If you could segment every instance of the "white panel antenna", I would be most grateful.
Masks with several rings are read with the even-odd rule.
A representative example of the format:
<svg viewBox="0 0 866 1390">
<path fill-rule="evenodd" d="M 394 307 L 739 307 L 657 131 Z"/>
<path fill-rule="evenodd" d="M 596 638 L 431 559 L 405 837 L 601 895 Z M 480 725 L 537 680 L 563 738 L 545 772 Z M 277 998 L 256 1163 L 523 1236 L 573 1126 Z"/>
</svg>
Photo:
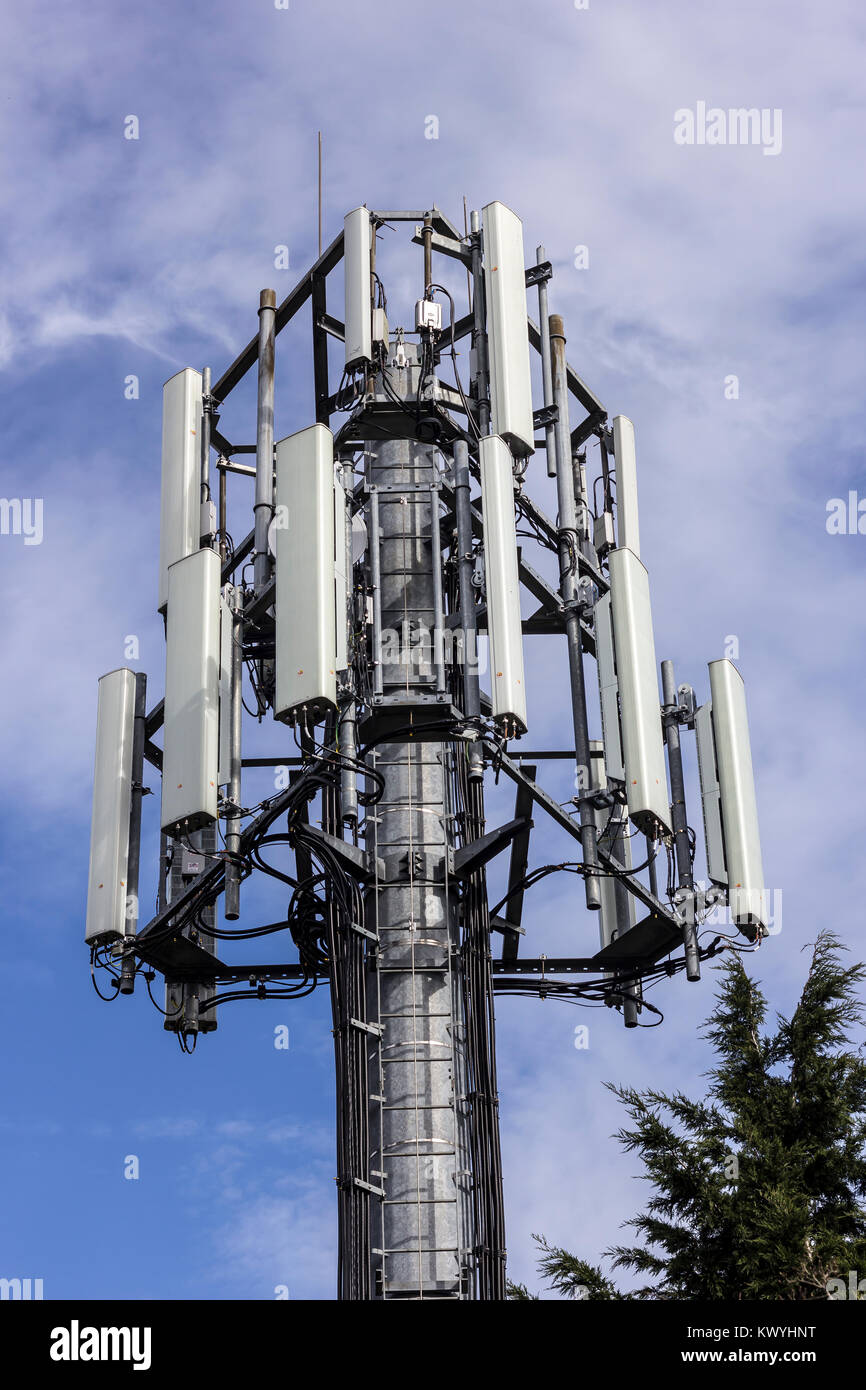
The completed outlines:
<svg viewBox="0 0 866 1390">
<path fill-rule="evenodd" d="M 168 834 L 188 833 L 216 820 L 218 800 L 220 641 L 220 557 L 216 551 L 206 547 L 169 567 L 161 828 Z"/>
<path fill-rule="evenodd" d="M 202 375 L 191 368 L 185 368 L 167 381 L 163 389 L 162 462 L 161 489 L 159 583 L 158 610 L 164 613 L 168 600 L 168 568 L 198 549 L 201 524 L 201 457 Z"/>
<path fill-rule="evenodd" d="M 135 673 L 126 667 L 106 674 L 99 680 L 93 798 L 85 940 L 90 943 L 121 937 L 125 934 L 128 870 L 135 704 Z"/>
<path fill-rule="evenodd" d="M 481 438 L 479 449 L 482 496 L 487 614 L 493 717 L 518 726 L 518 733 L 526 731 L 527 719 L 513 481 L 513 459 L 507 444 L 498 435 Z"/>
<path fill-rule="evenodd" d="M 616 479 L 617 543 L 619 548 L 628 548 L 635 556 L 640 557 L 640 546 L 634 426 L 629 418 L 621 415 L 614 417 L 612 424 Z"/>
<path fill-rule="evenodd" d="M 276 489 L 278 525 L 275 531 L 276 577 L 276 689 L 274 717 L 293 723 L 296 718 L 313 726 L 336 707 L 337 648 L 335 614 L 335 487 L 333 437 L 328 427 L 318 423 L 280 441 L 276 447 Z"/>
<path fill-rule="evenodd" d="M 503 437 L 516 455 L 523 456 L 534 452 L 534 434 L 522 222 L 512 211 L 500 202 L 493 202 L 483 207 L 484 273 L 487 309 L 491 407 L 491 434 Z"/>
<path fill-rule="evenodd" d="M 360 207 L 347 214 L 344 220 L 345 345 L 345 366 L 350 369 L 372 360 L 372 276 L 371 265 L 372 227 L 369 210 L 365 207 Z"/>
<path fill-rule="evenodd" d="M 335 587 L 335 615 L 336 671 L 345 671 L 348 666 L 348 604 L 349 598 L 348 571 L 347 494 L 339 475 L 335 475 L 333 497 L 334 501 Z"/>
<path fill-rule="evenodd" d="M 652 834 L 660 827 L 669 834 L 671 826 L 657 671 L 647 570 L 630 550 L 615 549 L 609 555 L 610 591 L 617 673 L 620 701 L 620 720 L 629 814 L 637 829 Z"/>
<path fill-rule="evenodd" d="M 230 747 L 232 712 L 231 706 L 233 629 L 234 617 L 233 609 L 234 587 L 228 584 L 223 590 L 220 599 L 220 658 L 219 681 L 219 753 L 218 786 L 228 785 L 231 773 L 230 760 Z"/>
<path fill-rule="evenodd" d="M 751 935 L 756 928 L 763 934 L 769 926 L 768 896 L 764 883 L 754 779 L 743 678 L 732 662 L 724 658 L 709 663 L 713 727 L 728 880 L 728 901 L 734 923 Z"/>
<path fill-rule="evenodd" d="M 728 881 L 722 825 L 720 795 L 712 717 L 712 705 L 708 703 L 698 709 L 695 716 L 695 729 L 702 804 L 708 875 L 711 882 L 723 887 Z"/>
</svg>

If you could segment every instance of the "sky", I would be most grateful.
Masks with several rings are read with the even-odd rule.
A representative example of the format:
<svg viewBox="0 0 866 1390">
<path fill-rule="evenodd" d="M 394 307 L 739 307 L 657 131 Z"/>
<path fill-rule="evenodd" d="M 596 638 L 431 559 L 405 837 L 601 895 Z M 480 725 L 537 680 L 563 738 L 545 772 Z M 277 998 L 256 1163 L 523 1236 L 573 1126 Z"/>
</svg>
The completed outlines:
<svg viewBox="0 0 866 1390">
<path fill-rule="evenodd" d="M 708 698 L 707 661 L 734 651 L 747 685 L 766 880 L 782 897 L 783 923 L 750 963 L 776 1011 L 794 1006 L 817 930 L 833 926 L 861 957 L 864 646 L 863 535 L 828 531 L 831 500 L 864 497 L 864 14 L 856 3 L 633 3 L 628 0 L 406 4 L 311 0 L 64 6 L 4 4 L 0 124 L 0 390 L 5 440 L 1 492 L 42 525 L 0 535 L 5 602 L 0 707 L 4 793 L 0 1010 L 6 1039 L 0 1105 L 0 1277 L 43 1278 L 45 1298 L 212 1299 L 333 1298 L 336 1248 L 332 1056 L 327 998 L 228 1007 L 192 1059 L 182 1055 L 145 996 L 102 1005 L 91 988 L 83 936 L 97 677 L 125 662 L 126 638 L 135 636 L 154 700 L 162 692 L 163 638 L 156 607 L 162 382 L 186 364 L 220 373 L 255 333 L 259 290 L 270 286 L 281 300 L 316 256 L 316 131 L 323 131 L 325 244 L 352 207 L 442 208 L 452 221 L 496 198 L 522 216 L 528 261 L 541 243 L 553 265 L 550 309 L 564 316 L 570 361 L 610 410 L 636 423 L 643 559 L 651 575 L 657 653 Z M 673 979 L 652 993 L 666 1020 L 654 1031 L 626 1032 L 615 1015 L 522 998 L 497 1002 L 509 1273 L 535 1287 L 533 1231 L 596 1261 L 643 1200 L 638 1164 L 611 1139 L 623 1118 L 604 1081 L 699 1093 L 711 1058 L 698 1030 L 713 1005 L 713 970 L 697 985 Z M 527 897 L 525 951 L 589 953 L 597 933 L 576 880 L 562 875 Z M 535 637 L 528 653 L 531 743 L 550 747 L 569 736 L 565 650 Z M 277 438 L 312 422 L 307 310 L 277 341 Z M 764 143 L 680 142 L 689 113 L 745 107 L 768 113 Z M 393 322 L 409 321 L 422 270 L 390 231 L 379 246 Z M 230 439 L 253 438 L 254 398 L 248 386 L 227 403 L 221 426 Z M 548 862 L 565 845 L 537 820 L 531 864 Z M 512 816 L 510 792 L 496 788 L 488 803 L 489 824 Z M 551 509 L 542 459 L 534 460 L 527 485 Z M 570 795 L 568 772 L 552 769 L 547 784 L 561 800 Z M 701 822 L 692 755 L 687 756 L 692 824 Z M 274 1028 L 290 1027 L 290 1049 L 274 1048 Z M 152 844 L 155 808 L 146 801 L 146 842 Z M 587 1024 L 589 1047 L 575 1048 L 575 1026 Z"/>
</svg>

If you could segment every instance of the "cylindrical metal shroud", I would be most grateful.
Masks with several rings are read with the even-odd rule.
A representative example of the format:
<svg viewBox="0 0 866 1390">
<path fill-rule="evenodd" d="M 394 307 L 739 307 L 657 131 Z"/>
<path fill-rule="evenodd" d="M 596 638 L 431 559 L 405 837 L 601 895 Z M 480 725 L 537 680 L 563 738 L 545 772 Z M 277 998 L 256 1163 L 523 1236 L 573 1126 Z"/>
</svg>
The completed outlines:
<svg viewBox="0 0 866 1390">
<path fill-rule="evenodd" d="M 381 1044 L 371 1047 L 371 1171 L 384 1190 L 379 1219 L 373 1218 L 374 1297 L 411 1298 L 471 1296 L 472 1231 L 468 1101 L 465 1095 L 465 1045 L 459 963 L 458 892 L 447 866 L 452 833 L 448 789 L 449 744 L 401 739 L 379 744 L 367 757 L 385 781 L 384 794 L 367 816 L 366 843 L 386 869 L 367 897 L 367 924 L 379 937 L 378 965 L 369 977 L 368 1017 L 382 1026 Z M 437 684 L 433 636 L 438 616 L 434 566 L 441 565 L 441 555 L 433 553 L 431 506 L 438 506 L 438 493 L 424 490 L 436 481 L 436 448 L 408 439 L 368 444 L 368 482 L 378 490 L 378 573 L 384 658 L 380 674 L 383 697 L 434 694 Z"/>
</svg>

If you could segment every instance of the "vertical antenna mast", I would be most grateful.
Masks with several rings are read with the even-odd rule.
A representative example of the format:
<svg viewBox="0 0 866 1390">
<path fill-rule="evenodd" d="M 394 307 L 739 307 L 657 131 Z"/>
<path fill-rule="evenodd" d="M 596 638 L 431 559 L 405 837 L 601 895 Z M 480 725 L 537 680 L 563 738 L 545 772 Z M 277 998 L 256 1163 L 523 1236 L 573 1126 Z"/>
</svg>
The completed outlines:
<svg viewBox="0 0 866 1390">
<path fill-rule="evenodd" d="M 318 259 L 321 259 L 322 253 L 322 237 L 323 215 L 322 209 L 323 203 L 322 176 L 322 134 L 319 130 L 317 143 L 318 149 Z"/>
<path fill-rule="evenodd" d="M 716 947 L 699 930 L 713 908 L 727 899 L 734 929 L 758 943 L 769 931 L 743 679 L 728 659 L 709 663 L 710 699 L 702 706 L 665 661 L 659 697 L 648 574 L 640 559 L 634 426 L 609 413 L 567 360 L 562 318 L 547 311 L 551 266 L 541 245 L 527 268 L 520 218 L 498 201 L 464 215 L 463 235 L 439 210 L 349 212 L 336 239 L 323 250 L 322 132 L 318 133 L 318 259 L 278 309 L 273 289 L 260 292 L 258 331 L 219 380 L 186 367 L 164 386 L 158 610 L 166 616 L 166 697 L 147 712 L 145 677 L 122 668 L 100 681 L 86 938 L 93 968 L 108 973 L 115 998 L 158 969 L 166 979 L 164 1026 L 189 1054 L 229 1001 L 300 998 L 323 986 L 330 992 L 336 1080 L 338 1295 L 342 1300 L 504 1299 L 507 1284 L 494 1013 L 495 993 L 605 1002 L 633 1029 L 657 1012 L 642 987 L 680 973 L 693 982 Z M 534 883 L 561 869 L 584 877 L 569 916 L 574 954 L 520 953 L 524 904 Z M 310 299 L 314 401 L 274 436 L 276 337 Z M 411 223 L 424 287 L 414 307 L 388 304 L 376 233 Z M 695 730 L 710 890 L 698 882 L 680 734 Z M 243 444 L 219 431 L 221 402 L 255 368 L 258 401 Z M 569 837 L 578 860 L 529 867 L 535 815 Z M 158 912 L 147 924 L 137 920 L 141 849 L 160 836 Z M 488 830 L 483 796 L 486 773 L 515 783 L 514 818 Z M 542 701 L 559 704 L 562 747 L 521 751 Z M 544 687 L 523 650 L 525 636 L 558 638 L 565 659 Z M 272 756 L 242 757 L 243 714 L 279 720 Z M 540 765 L 565 759 L 575 766 L 575 795 L 564 803 L 536 777 Z M 465 266 L 468 302 L 459 306 L 434 273 L 435 256 Z M 490 907 L 486 866 L 507 850 L 506 895 Z M 163 782 L 159 823 L 147 821 L 143 763 Z M 244 517 L 228 520 L 227 472 L 249 490 Z M 252 770 L 289 765 L 289 783 L 263 795 Z M 250 910 L 263 896 L 239 890 L 253 873 L 274 897 L 262 926 Z M 557 516 L 549 517 L 531 491 L 555 478 Z M 342 322 L 325 283 L 343 260 Z M 542 402 L 533 405 L 530 347 L 541 354 Z M 249 963 L 247 941 L 274 935 L 279 942 Z M 218 527 L 212 503 L 211 449 L 220 475 Z M 588 479 L 586 444 L 597 439 L 599 469 Z M 527 288 L 537 289 L 539 324 L 527 314 Z M 328 355 L 331 338 L 341 344 L 338 381 Z M 489 670 L 477 661 L 477 636 L 486 637 Z M 286 724 L 298 751 L 286 758 Z M 537 540 L 539 569 L 526 555 Z"/>
</svg>

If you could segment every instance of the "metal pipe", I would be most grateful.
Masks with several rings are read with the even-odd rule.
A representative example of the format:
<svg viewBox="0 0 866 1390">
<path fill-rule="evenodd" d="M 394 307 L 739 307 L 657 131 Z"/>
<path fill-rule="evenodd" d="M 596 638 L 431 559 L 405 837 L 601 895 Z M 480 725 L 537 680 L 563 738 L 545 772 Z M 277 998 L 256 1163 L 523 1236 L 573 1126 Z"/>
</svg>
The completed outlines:
<svg viewBox="0 0 866 1390">
<path fill-rule="evenodd" d="M 572 451 L 572 469 L 574 490 L 577 504 L 576 511 L 576 525 L 581 544 L 581 549 L 585 553 L 590 540 L 589 512 L 586 473 L 586 458 L 584 449 L 580 448 Z M 593 563 L 597 563 L 597 555 L 593 545 L 592 550 Z"/>
<path fill-rule="evenodd" d="M 469 454 L 467 440 L 457 439 L 454 445 L 455 511 L 457 538 L 457 560 L 461 627 L 463 635 L 463 670 L 464 714 L 471 719 L 480 719 L 480 691 L 478 665 L 475 591 L 472 581 L 474 566 L 472 542 Z"/>
<path fill-rule="evenodd" d="M 382 696 L 383 690 L 381 609 L 380 527 L 378 491 L 374 485 L 370 487 L 370 523 L 369 550 L 370 580 L 372 588 L 373 610 L 373 686 L 375 695 Z"/>
<path fill-rule="evenodd" d="M 385 703 L 398 726 L 366 755 L 383 782 L 381 794 L 366 821 L 365 844 L 371 863 L 382 865 L 368 891 L 366 923 L 379 937 L 373 964 L 367 973 L 367 1018 L 383 1031 L 366 1042 L 370 1065 L 369 1168 L 385 1197 L 375 1213 L 373 1271 L 380 1297 L 386 1299 L 471 1298 L 476 1262 L 495 1252 L 483 1250 L 472 1220 L 472 1120 L 481 1101 L 468 1095 L 466 1006 L 462 996 L 460 890 L 448 867 L 452 840 L 451 751 L 448 741 L 417 740 L 399 722 L 401 704 L 429 697 L 432 666 L 428 659 L 406 664 L 387 653 L 384 675 Z M 431 447 L 411 438 L 390 438 L 375 445 L 370 471 L 371 546 L 381 553 L 381 620 L 385 630 L 430 628 L 436 605 L 429 544 L 435 545 L 436 467 Z M 418 346 L 407 343 L 408 370 L 392 375 L 393 388 L 411 402 L 417 368 Z M 476 1179 L 487 1196 L 486 1173 Z"/>
<path fill-rule="evenodd" d="M 320 130 L 318 133 L 318 257 L 321 258 L 322 252 L 322 134 Z"/>
<path fill-rule="evenodd" d="M 211 367 L 204 367 L 202 373 L 202 418 L 201 441 L 201 503 L 210 499 L 210 486 L 209 481 L 210 459 L 211 421 L 211 404 L 210 400 L 211 382 Z"/>
<path fill-rule="evenodd" d="M 553 391 L 547 281 L 543 279 L 538 282 L 539 319 L 541 340 L 541 359 L 544 407 L 551 407 L 554 402 Z M 546 446 L 546 463 L 548 476 L 556 477 L 556 436 L 555 425 L 552 421 L 545 426 Z M 546 249 L 542 244 L 536 250 L 537 264 L 546 260 Z"/>
<path fill-rule="evenodd" d="M 356 825 L 358 821 L 358 807 L 357 774 L 354 767 L 341 765 L 341 810 L 343 823 Z M 357 728 L 356 705 L 354 699 L 349 699 L 345 705 L 339 723 L 339 751 L 348 759 L 357 759 Z"/>
<path fill-rule="evenodd" d="M 128 858 L 127 862 L 126 907 L 124 926 L 125 937 L 124 948 L 128 947 L 130 939 L 134 939 L 137 932 L 139 917 L 139 888 L 144 762 L 147 704 L 146 689 L 147 679 L 145 673 L 136 673 L 132 754 Z M 123 949 L 120 973 L 120 994 L 132 994 L 134 990 L 136 960 L 131 950 Z"/>
<path fill-rule="evenodd" d="M 428 286 L 433 282 L 432 259 L 432 241 L 433 231 L 432 216 L 428 212 L 424 219 L 422 233 L 424 244 L 423 248 L 424 260 L 424 298 L 428 292 Z"/>
<path fill-rule="evenodd" d="M 636 978 L 624 983 L 623 988 L 629 997 L 623 998 L 622 1009 L 624 1023 L 626 1028 L 633 1028 L 638 1026 L 640 1005 L 640 1000 L 642 993 L 642 983 L 640 979 Z"/>
<path fill-rule="evenodd" d="M 472 282 L 470 269 L 467 263 L 466 267 L 467 289 L 467 303 L 470 313 L 472 308 Z M 463 195 L 464 229 L 464 241 L 468 239 L 469 229 L 467 207 L 467 200 L 465 195 Z"/>
<path fill-rule="evenodd" d="M 694 879 L 692 869 L 678 713 L 678 703 L 673 663 L 668 660 L 661 662 L 663 704 L 663 723 L 667 748 L 672 802 L 671 808 L 678 876 L 678 886 L 688 891 L 686 919 L 683 929 L 688 981 L 694 982 L 700 979 L 700 960 L 697 940 L 695 915 Z"/>
<path fill-rule="evenodd" d="M 431 509 L 431 540 L 433 587 L 433 662 L 435 670 L 437 693 L 444 693 L 446 688 L 443 625 L 443 599 L 441 538 L 439 508 L 439 488 L 434 482 L 430 487 Z"/>
<path fill-rule="evenodd" d="M 157 894 L 157 910 L 158 914 L 166 910 L 168 902 L 169 855 L 173 852 L 172 847 L 174 842 L 169 840 L 164 831 L 160 831 L 159 872 Z"/>
<path fill-rule="evenodd" d="M 240 850 L 241 826 L 242 757 L 241 752 L 242 724 L 242 689 L 244 624 L 243 615 L 243 594 L 241 588 L 235 588 L 232 609 L 232 637 L 230 681 L 229 783 L 228 787 L 231 809 L 226 819 L 226 850 L 230 856 L 237 856 Z M 225 881 L 225 915 L 227 920 L 236 920 L 240 917 L 239 891 L 241 878 L 239 865 L 230 857 L 226 862 Z"/>
<path fill-rule="evenodd" d="M 220 555 L 221 563 L 225 564 L 227 556 L 227 470 L 219 467 L 218 460 L 219 482 L 219 515 Z"/>
<path fill-rule="evenodd" d="M 232 473 L 243 476 L 255 478 L 256 474 L 256 470 L 255 466 L 239 464 L 229 460 L 222 456 L 217 463 L 217 468 L 222 472 Z M 255 452 L 255 446 L 251 446 L 250 452 Z"/>
<path fill-rule="evenodd" d="M 598 431 L 598 436 L 600 452 L 600 458 L 602 470 L 603 486 L 604 511 L 613 512 L 613 500 L 611 486 L 611 477 L 608 451 L 605 439 L 605 430 L 603 426 Z"/>
<path fill-rule="evenodd" d="M 462 646 L 463 714 L 470 720 L 479 721 L 481 716 L 476 607 L 473 580 L 474 567 L 471 495 L 468 442 L 461 439 L 454 443 L 454 501 L 457 538 L 457 566 Z M 483 781 L 484 762 L 482 745 L 477 740 L 469 744 L 468 755 L 469 777 L 474 782 Z"/>
<path fill-rule="evenodd" d="M 479 432 L 482 436 L 488 434 L 490 429 L 490 410 L 486 320 L 486 300 L 483 275 L 481 238 L 479 214 L 474 210 L 471 215 L 471 223 L 473 238 L 471 255 L 473 284 L 473 328 L 472 339 L 475 356 L 475 377 Z"/>
<path fill-rule="evenodd" d="M 268 532 L 273 510 L 274 380 L 275 328 L 276 295 L 273 289 L 264 289 L 260 294 L 258 354 L 258 380 L 255 499 L 254 512 L 255 524 L 254 581 L 257 592 L 264 588 L 270 576 L 270 559 L 268 551 Z"/>
<path fill-rule="evenodd" d="M 577 601 L 579 572 L 578 567 L 579 543 L 572 467 L 565 340 L 562 319 L 556 314 L 549 318 L 553 391 L 557 414 L 555 428 L 560 574 L 560 592 L 563 602 L 568 651 L 576 764 L 584 771 L 581 780 L 586 790 L 591 784 L 589 736 L 579 608 Z M 587 908 L 600 911 L 601 895 L 598 879 L 597 831 L 590 807 L 582 800 L 580 808 L 581 839 L 585 869 L 584 882 Z"/>
<path fill-rule="evenodd" d="M 353 611 L 354 572 L 352 538 L 352 512 L 351 503 L 354 485 L 354 470 L 351 458 L 343 460 L 341 469 L 343 490 L 346 501 L 345 514 L 345 569 L 350 610 Z M 356 702 L 351 694 L 345 702 L 337 728 L 337 738 L 340 751 L 349 759 L 357 759 L 357 731 Z M 341 790 L 340 803 L 343 823 L 358 825 L 358 811 L 357 774 L 354 767 L 343 764 L 341 768 Z M 346 676 L 353 682 L 354 676 L 351 664 L 352 653 L 349 649 L 350 666 Z M 344 621 L 348 622 L 348 616 L 344 614 Z"/>
<path fill-rule="evenodd" d="M 657 861 L 658 843 L 650 836 L 645 836 L 646 840 L 648 863 L 648 874 L 650 891 L 656 898 L 658 895 L 658 882 Z"/>
</svg>

